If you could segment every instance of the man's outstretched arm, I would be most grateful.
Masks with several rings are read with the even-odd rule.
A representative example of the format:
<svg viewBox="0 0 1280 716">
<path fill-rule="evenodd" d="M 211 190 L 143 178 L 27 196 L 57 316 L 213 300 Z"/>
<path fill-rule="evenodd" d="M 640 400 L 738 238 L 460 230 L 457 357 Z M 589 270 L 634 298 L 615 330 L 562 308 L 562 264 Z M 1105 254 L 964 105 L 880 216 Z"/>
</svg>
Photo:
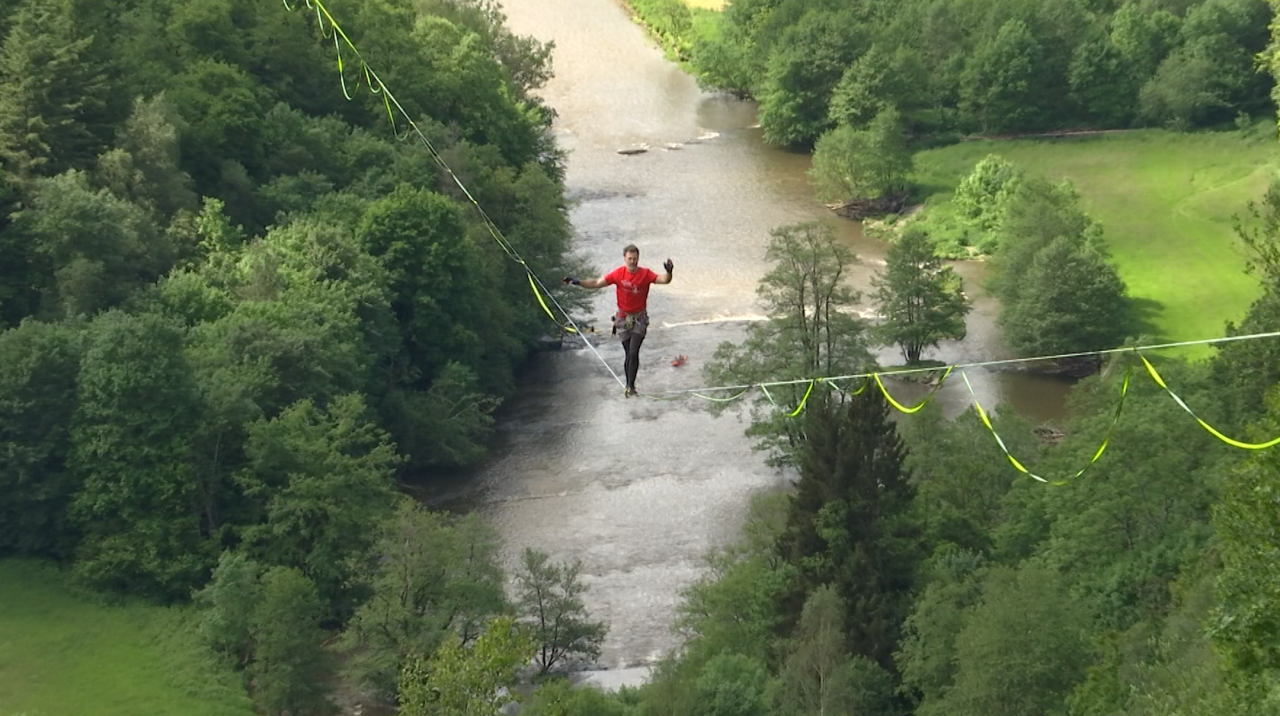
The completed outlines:
<svg viewBox="0 0 1280 716">
<path fill-rule="evenodd" d="M 655 281 L 656 284 L 668 284 L 672 281 L 673 275 L 673 269 L 674 265 L 669 257 L 663 265 L 667 272 L 663 275 L 658 277 Z"/>
<path fill-rule="evenodd" d="M 584 288 L 593 289 L 598 289 L 609 285 L 604 277 L 581 279 L 569 277 L 565 277 L 561 280 L 566 284 L 571 284 L 580 286 Z"/>
</svg>

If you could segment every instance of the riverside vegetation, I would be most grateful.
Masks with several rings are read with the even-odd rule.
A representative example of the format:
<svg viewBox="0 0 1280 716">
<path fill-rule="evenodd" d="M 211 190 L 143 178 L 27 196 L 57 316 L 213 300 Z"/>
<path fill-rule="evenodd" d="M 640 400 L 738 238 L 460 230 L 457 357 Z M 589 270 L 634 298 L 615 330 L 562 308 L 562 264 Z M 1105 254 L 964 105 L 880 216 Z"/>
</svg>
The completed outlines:
<svg viewBox="0 0 1280 716">
<path fill-rule="evenodd" d="M 751 428 L 766 459 L 797 476 L 793 492 L 757 498 L 738 541 L 715 552 L 679 610 L 683 647 L 660 662 L 648 684 L 611 693 L 570 689 L 560 673 L 594 658 L 607 628 L 583 609 L 580 568 L 527 549 L 513 575 L 502 573 L 496 534 L 476 517 L 430 511 L 404 495 L 405 484 L 483 460 L 497 404 L 515 391 L 513 373 L 547 327 L 517 266 L 486 248 L 487 234 L 419 147 L 393 142 L 377 97 L 345 101 L 332 86 L 332 58 L 307 15 L 248 0 L 131 3 L 24 0 L 0 21 L 0 158 L 0 321 L 0 629 L 22 653 L 0 657 L 0 701 L 20 713 L 330 713 L 353 694 L 412 714 L 495 715 L 532 679 L 523 713 L 546 716 L 807 716 L 811 714 L 1254 714 L 1280 711 L 1275 514 L 1269 495 L 1280 486 L 1280 452 L 1233 450 L 1208 435 L 1148 380 L 1135 380 L 1109 452 L 1081 478 L 1051 487 L 1018 477 L 971 410 L 951 421 L 931 407 L 898 424 L 879 394 L 815 391 L 796 420 L 757 402 Z M 1156 122 L 1187 130 L 1270 110 L 1271 76 L 1251 72 L 1254 52 L 1275 66 L 1280 27 L 1265 2 L 941 2 L 835 4 L 742 0 L 716 14 L 671 11 L 680 54 L 710 83 L 759 98 L 766 139 L 830 150 L 814 169 L 833 203 L 934 183 L 953 196 L 938 217 L 905 223 L 873 288 L 889 320 L 874 327 L 847 310 L 860 296 L 839 279 L 854 258 L 820 222 L 773 227 L 761 297 L 769 313 L 705 369 L 710 382 L 868 369 L 873 346 L 896 344 L 908 360 L 924 360 L 937 341 L 961 336 L 968 300 L 935 251 L 948 227 L 990 258 L 1006 341 L 1019 352 L 1110 347 L 1154 330 L 1132 301 L 1142 270 L 1155 282 L 1160 258 L 1117 240 L 1082 169 L 1047 172 L 1021 144 L 920 149 L 918 138 L 950 132 L 1025 133 L 1081 121 L 1097 127 Z M 576 272 L 563 193 L 564 163 L 535 90 L 550 77 L 551 47 L 509 32 L 496 5 L 480 0 L 333 0 L 331 8 L 504 232 L 542 275 Z M 1250 333 L 1280 326 L 1280 185 L 1241 162 L 1170 191 L 1186 212 L 1207 205 L 1248 260 L 1212 269 L 1240 285 L 1237 322 L 1201 326 L 1206 332 Z M 1229 434 L 1258 440 L 1280 434 L 1280 343 L 1228 343 L 1201 360 L 1162 359 L 1160 372 L 1199 413 Z M 1062 440 L 1044 444 L 1019 416 L 998 409 L 993 422 L 1015 455 L 1045 476 L 1073 475 L 1107 434 L 1126 356 L 1120 355 L 1074 387 Z M 881 69 L 927 68 L 920 82 L 875 83 Z M 1123 153 L 1132 138 L 1087 140 Z M 802 392 L 776 391 L 780 404 L 798 406 Z"/>
</svg>

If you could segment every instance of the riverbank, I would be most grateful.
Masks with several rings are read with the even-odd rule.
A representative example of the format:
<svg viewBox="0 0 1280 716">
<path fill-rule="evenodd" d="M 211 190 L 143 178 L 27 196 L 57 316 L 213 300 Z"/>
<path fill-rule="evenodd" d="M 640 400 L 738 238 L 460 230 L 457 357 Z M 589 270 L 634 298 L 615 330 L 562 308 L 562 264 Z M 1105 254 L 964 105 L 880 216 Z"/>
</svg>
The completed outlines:
<svg viewBox="0 0 1280 716">
<path fill-rule="evenodd" d="M 634 22 L 640 24 L 663 51 L 667 59 L 678 64 L 684 72 L 696 77 L 698 73 L 690 61 L 694 45 L 699 38 L 706 39 L 714 37 L 719 31 L 720 12 L 726 4 L 726 0 L 618 0 Z"/>
<path fill-rule="evenodd" d="M 1257 294 L 1257 285 L 1244 271 L 1244 261 L 1232 228 L 1234 215 L 1244 215 L 1248 202 L 1259 199 L 1277 163 L 1268 147 L 1274 125 L 1267 119 L 1243 130 L 1185 133 L 1157 129 L 1060 131 L 1038 136 L 989 138 L 965 137 L 955 144 L 916 152 L 912 202 L 923 209 L 909 218 L 893 216 L 866 225 L 869 234 L 893 235 L 891 224 L 918 223 L 929 230 L 945 258 L 980 259 L 949 201 L 954 188 L 981 158 L 991 153 L 1001 154 L 1026 171 L 1073 182 L 1083 198 L 1085 210 L 1101 222 L 1115 262 L 1143 319 L 1162 340 L 1186 340 L 1221 335 L 1226 321 L 1239 319 Z M 719 31 L 720 13 L 704 9 L 708 3 L 690 0 L 629 0 L 623 4 L 667 54 L 690 73 L 688 48 Z M 1198 347 L 1181 352 L 1189 357 L 1210 355 L 1212 348 Z"/>
<path fill-rule="evenodd" d="M 1051 139 L 988 140 L 968 142 L 916 153 L 913 182 L 919 187 L 924 208 L 912 219 L 929 230 L 939 243 L 943 253 L 961 257 L 967 249 L 966 229 L 951 210 L 950 197 L 957 184 L 985 155 L 998 153 L 1025 171 L 1057 180 L 1069 179 L 1080 193 L 1085 210 L 1101 223 L 1115 262 L 1131 293 L 1162 340 L 1177 341 L 1222 335 L 1226 320 L 1238 320 L 1258 294 L 1257 283 L 1244 272 L 1244 258 L 1233 230 L 1233 216 L 1245 214 L 1248 202 L 1260 199 L 1276 167 L 1274 155 L 1265 148 L 1266 135 L 1261 124 L 1249 131 L 1182 133 L 1151 129 L 1109 135 Z M 1186 355 L 1208 355 L 1212 349 L 1203 346 Z"/>
<path fill-rule="evenodd" d="M 80 596 L 57 569 L 40 562 L 14 559 L 0 561 L 0 715 L 58 716 L 134 716 L 138 714 L 182 714 L 186 716 L 250 716 L 253 712 L 248 698 L 234 673 L 217 665 L 202 648 L 189 619 L 190 608 L 166 608 L 135 603 L 106 605 L 100 597 Z"/>
<path fill-rule="evenodd" d="M 856 222 L 836 222 L 812 196 L 806 155 L 774 148 L 763 141 L 756 104 L 699 88 L 693 78 L 669 61 L 623 3 L 592 0 L 515 0 L 504 3 L 512 31 L 555 43 L 555 75 L 538 94 L 557 114 L 553 132 L 568 154 L 566 181 L 575 252 L 600 272 L 618 264 L 623 245 L 638 244 L 643 264 L 655 266 L 670 255 L 677 267 L 675 282 L 651 291 L 649 307 L 654 320 L 645 343 L 640 390 L 651 393 L 704 387 L 700 369 L 724 341 L 741 342 L 745 320 L 762 314 L 757 288 L 772 266 L 765 258 L 771 229 L 800 221 L 829 220 L 837 236 L 862 259 L 848 270 L 851 284 L 865 291 L 884 260 L 885 243 L 866 237 Z M 706 414 L 701 401 L 627 401 L 599 358 L 620 372 L 623 352 L 615 338 L 587 350 L 548 351 L 536 354 L 497 419 L 492 456 L 479 470 L 437 487 L 450 505 L 478 511 L 503 536 L 503 564 L 514 567 L 524 546 L 542 550 L 557 560 L 581 559 L 588 591 L 582 597 L 593 618 L 610 624 L 597 671 L 583 678 L 601 684 L 640 683 L 652 665 L 682 641 L 673 628 L 685 590 L 707 574 L 706 554 L 736 539 L 752 494 L 784 487 L 788 477 L 765 464 L 744 432 L 750 422 L 743 403 L 716 419 Z M 969 381 L 984 406 L 1001 405 L 1037 423 L 1061 417 L 1068 382 L 1022 373 L 973 370 Z M 950 364 L 1009 357 L 1000 344 L 995 301 L 980 289 L 984 267 L 977 262 L 957 267 L 976 299 L 965 341 L 945 341 L 927 357 Z M 948 381 L 933 398 L 948 417 L 958 415 L 972 403 L 965 385 Z M 593 293 L 583 321 L 603 325 L 615 299 L 611 291 Z M 692 137 L 705 139 L 677 150 L 619 155 L 619 147 L 660 146 Z M 925 384 L 890 385 L 896 399 L 914 402 L 931 389 Z M 876 355 L 887 364 L 901 361 L 896 348 Z M 680 368 L 669 364 L 679 354 L 689 358 Z"/>
</svg>

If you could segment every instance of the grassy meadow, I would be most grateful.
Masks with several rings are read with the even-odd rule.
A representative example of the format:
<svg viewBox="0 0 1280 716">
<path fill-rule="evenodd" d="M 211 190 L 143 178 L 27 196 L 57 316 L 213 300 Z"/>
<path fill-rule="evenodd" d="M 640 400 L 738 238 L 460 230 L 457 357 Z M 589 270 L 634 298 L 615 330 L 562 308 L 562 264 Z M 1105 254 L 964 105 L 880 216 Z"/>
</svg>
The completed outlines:
<svg viewBox="0 0 1280 716">
<path fill-rule="evenodd" d="M 1070 179 L 1081 194 L 1085 210 L 1101 222 L 1115 261 L 1140 312 L 1159 338 L 1172 341 L 1221 336 L 1226 320 L 1238 320 L 1259 292 L 1256 282 L 1243 272 L 1244 258 L 1233 228 L 1233 215 L 1245 215 L 1247 202 L 1260 199 L 1277 163 L 1270 123 L 1260 124 L 1247 131 L 1184 134 L 1160 130 L 1142 130 L 1122 134 L 1056 139 L 977 140 L 916 153 L 914 181 L 927 198 L 921 219 L 954 249 L 961 228 L 950 213 L 950 192 L 981 158 L 995 152 L 1023 169 L 1055 180 Z M 1189 351 L 1194 355 L 1208 355 L 1207 349 Z"/>
<path fill-rule="evenodd" d="M 53 567 L 33 561 L 4 560 L 0 562 L 0 716 L 251 716 L 250 702 L 234 673 L 215 665 L 194 637 L 188 609 L 166 608 L 137 604 L 107 605 L 92 597 L 79 595 Z"/>
</svg>

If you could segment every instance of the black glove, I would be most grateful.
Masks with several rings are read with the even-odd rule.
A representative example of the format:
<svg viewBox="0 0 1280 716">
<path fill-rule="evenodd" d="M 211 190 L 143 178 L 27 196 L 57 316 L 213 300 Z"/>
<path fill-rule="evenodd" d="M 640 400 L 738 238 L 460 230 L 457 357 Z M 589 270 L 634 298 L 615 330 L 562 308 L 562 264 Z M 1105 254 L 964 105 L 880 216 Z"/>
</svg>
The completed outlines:
<svg viewBox="0 0 1280 716">
<path fill-rule="evenodd" d="M 668 273 L 672 273 L 674 265 L 671 259 L 668 258 L 663 265 L 667 272 Z"/>
<path fill-rule="evenodd" d="M 562 281 L 566 284 L 580 285 L 580 279 L 568 277 L 564 277 Z"/>
</svg>

